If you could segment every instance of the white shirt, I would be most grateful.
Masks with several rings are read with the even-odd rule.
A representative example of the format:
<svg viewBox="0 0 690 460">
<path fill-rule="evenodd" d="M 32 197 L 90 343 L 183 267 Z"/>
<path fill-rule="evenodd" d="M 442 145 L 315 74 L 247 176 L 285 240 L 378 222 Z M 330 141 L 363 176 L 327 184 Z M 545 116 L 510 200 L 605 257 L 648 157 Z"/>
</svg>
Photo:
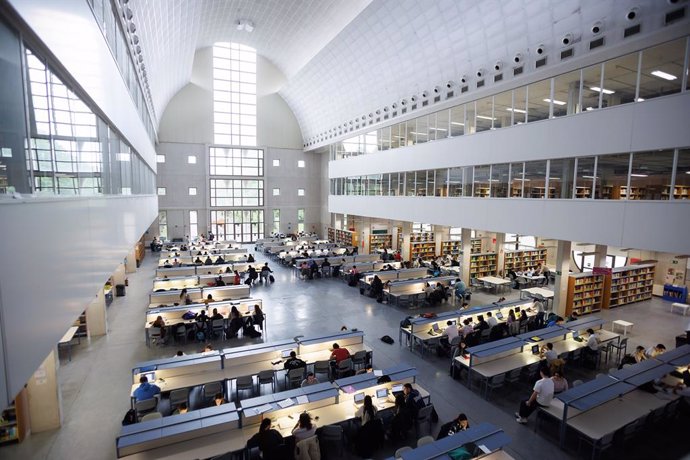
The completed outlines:
<svg viewBox="0 0 690 460">
<path fill-rule="evenodd" d="M 534 390 L 538 393 L 536 400 L 537 403 L 542 406 L 549 406 L 553 398 L 554 392 L 554 385 L 553 381 L 549 378 L 543 378 L 535 383 Z"/>
<path fill-rule="evenodd" d="M 595 334 L 591 334 L 588 339 L 587 346 L 594 351 L 598 351 L 599 349 L 599 343 Z"/>
<path fill-rule="evenodd" d="M 473 332 L 473 328 L 471 324 L 467 324 L 469 325 L 464 325 L 462 329 L 463 336 L 465 336 L 465 337 Z"/>
<path fill-rule="evenodd" d="M 487 322 L 490 327 L 493 327 L 497 325 L 498 324 L 498 320 L 493 316 L 487 318 Z"/>
<path fill-rule="evenodd" d="M 457 338 L 459 334 L 457 326 L 453 325 L 449 325 L 444 331 L 444 336 L 445 334 L 448 338 L 449 342 L 451 342 L 456 336 Z"/>
<path fill-rule="evenodd" d="M 552 361 L 558 358 L 558 353 L 554 350 L 547 350 L 544 354 L 545 359 L 550 363 Z"/>
</svg>

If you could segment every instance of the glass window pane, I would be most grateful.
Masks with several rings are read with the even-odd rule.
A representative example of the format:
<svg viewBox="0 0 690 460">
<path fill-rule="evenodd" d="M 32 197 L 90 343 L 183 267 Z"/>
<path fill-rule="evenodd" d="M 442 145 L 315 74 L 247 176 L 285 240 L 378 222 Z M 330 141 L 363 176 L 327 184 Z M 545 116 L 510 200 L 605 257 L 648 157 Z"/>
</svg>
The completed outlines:
<svg viewBox="0 0 690 460">
<path fill-rule="evenodd" d="M 436 136 L 436 140 L 447 138 L 448 136 L 449 110 L 444 110 L 435 114 L 436 118 L 435 132 Z"/>
<path fill-rule="evenodd" d="M 582 198 L 592 198 L 592 190 L 594 178 L 594 171 L 595 157 L 582 157 L 577 159 L 577 173 L 575 187 L 575 198 L 581 199 Z"/>
<path fill-rule="evenodd" d="M 450 109 L 450 127 L 451 131 L 450 134 L 452 137 L 464 135 L 465 117 L 465 106 L 461 105 Z"/>
<path fill-rule="evenodd" d="M 454 197 L 458 197 L 463 196 L 463 170 L 462 166 L 457 168 L 450 168 L 449 173 L 450 174 L 448 183 L 449 187 L 449 196 Z"/>
<path fill-rule="evenodd" d="M 642 65 L 641 69 L 639 97 L 643 99 L 648 99 L 656 97 L 679 92 L 682 84 L 684 62 L 685 44 L 686 37 L 670 42 L 642 51 Z"/>
<path fill-rule="evenodd" d="M 681 200 L 686 200 L 690 199 L 690 149 L 682 149 L 678 151 L 678 157 L 675 180 L 675 187 L 673 192 L 674 200 L 683 199 Z"/>
<path fill-rule="evenodd" d="M 544 161 L 537 161 L 525 162 L 524 189 L 524 196 L 528 198 L 545 198 L 546 163 L 545 159 Z M 553 197 L 553 189 L 550 188 L 549 197 Z"/>
<path fill-rule="evenodd" d="M 406 196 L 415 196 L 416 194 L 415 171 L 409 172 L 409 171 L 405 173 L 405 192 Z"/>
<path fill-rule="evenodd" d="M 494 128 L 499 128 L 509 126 L 511 126 L 511 118 L 513 110 L 512 105 L 512 91 L 509 91 L 499 94 L 494 97 L 494 112 L 493 116 L 494 120 Z"/>
<path fill-rule="evenodd" d="M 598 157 L 596 180 L 595 195 L 595 199 L 640 199 L 637 195 L 634 197 L 627 192 L 627 183 L 629 166 L 630 154 L 621 154 L 619 155 L 604 155 Z"/>
<path fill-rule="evenodd" d="M 514 90 L 513 103 L 513 124 L 515 125 L 525 123 L 527 118 L 527 87 L 521 87 Z"/>
<path fill-rule="evenodd" d="M 486 165 L 486 166 L 474 166 L 473 192 L 473 196 L 482 198 L 490 196 L 490 181 L 489 183 L 490 166 Z"/>
<path fill-rule="evenodd" d="M 582 74 L 583 85 L 582 101 L 583 111 L 587 111 L 594 110 L 599 108 L 599 99 L 600 93 L 598 89 L 601 83 L 601 64 L 597 64 L 590 67 L 583 69 Z"/>
<path fill-rule="evenodd" d="M 475 132 L 475 102 L 472 102 L 465 104 L 465 126 L 464 126 L 466 134 L 471 134 Z"/>
<path fill-rule="evenodd" d="M 633 53 L 606 62 L 604 70 L 604 79 L 602 103 L 602 107 L 606 107 L 633 102 L 635 97 L 635 92 L 637 75 L 638 53 Z"/>
<path fill-rule="evenodd" d="M 580 69 L 566 74 L 560 75 L 554 78 L 554 100 L 567 103 L 562 105 L 554 102 L 553 112 L 553 116 L 558 117 L 578 113 L 582 110 L 579 106 L 580 78 Z"/>
<path fill-rule="evenodd" d="M 493 97 L 486 97 L 476 102 L 476 131 L 479 132 L 489 130 L 492 128 L 493 124 Z"/>
<path fill-rule="evenodd" d="M 447 189 L 447 181 L 448 169 L 439 169 L 435 171 L 435 190 L 433 195 L 439 197 L 444 196 L 448 196 Z"/>
<path fill-rule="evenodd" d="M 662 151 L 638 152 L 633 153 L 632 169 L 630 176 L 630 199 L 655 200 L 668 200 L 671 181 L 674 151 L 672 150 L 660 150 Z"/>
<path fill-rule="evenodd" d="M 530 84 L 528 90 L 529 99 L 528 104 L 528 114 L 527 118 L 528 122 L 532 122 L 549 118 L 550 89 L 551 88 L 550 79 Z"/>
<path fill-rule="evenodd" d="M 508 197 L 508 176 L 509 164 L 505 163 L 506 164 L 498 164 L 492 165 L 491 172 L 491 197 Z"/>
<path fill-rule="evenodd" d="M 549 186 L 552 191 L 553 189 L 553 198 L 557 198 L 568 199 L 572 198 L 572 191 L 574 172 L 574 168 L 575 158 L 564 159 L 550 160 L 549 179 Z"/>
<path fill-rule="evenodd" d="M 523 196 L 524 170 L 524 163 L 521 162 L 517 163 L 512 163 L 510 170 L 510 177 L 511 197 L 518 198 L 524 197 Z"/>
<path fill-rule="evenodd" d="M 416 140 L 416 120 L 413 119 L 406 122 L 406 136 L 405 140 L 404 145 L 410 146 L 415 144 Z"/>
</svg>

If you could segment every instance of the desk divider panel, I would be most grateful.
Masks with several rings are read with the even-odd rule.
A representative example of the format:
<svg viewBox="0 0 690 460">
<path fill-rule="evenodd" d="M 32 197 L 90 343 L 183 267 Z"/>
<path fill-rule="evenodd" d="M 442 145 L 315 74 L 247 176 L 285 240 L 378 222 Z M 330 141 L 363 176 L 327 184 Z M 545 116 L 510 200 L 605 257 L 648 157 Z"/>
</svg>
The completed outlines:
<svg viewBox="0 0 690 460">
<path fill-rule="evenodd" d="M 205 299 L 210 293 L 215 299 L 228 300 L 234 300 L 249 297 L 250 293 L 250 287 L 243 284 L 236 286 L 210 287 L 204 287 L 202 290 L 202 299 Z"/>
<path fill-rule="evenodd" d="M 133 384 L 138 384 L 140 376 L 149 372 L 155 372 L 155 376 L 156 380 L 163 379 L 185 375 L 221 370 L 223 365 L 221 356 L 217 352 L 209 352 L 210 356 L 204 356 L 200 354 L 192 360 L 187 360 L 180 362 L 170 362 L 157 365 L 155 370 L 149 371 L 145 371 L 133 374 Z"/>
<path fill-rule="evenodd" d="M 180 299 L 181 290 L 169 290 L 171 291 L 159 292 L 152 292 L 149 296 L 149 308 L 154 308 L 160 305 L 172 305 L 175 303 L 183 303 L 185 299 Z M 197 301 L 198 302 L 202 300 L 202 291 L 198 288 L 187 289 L 187 293 L 193 301 Z"/>
<path fill-rule="evenodd" d="M 174 277 L 166 279 L 155 279 L 153 282 L 153 290 L 154 292 L 158 291 L 162 289 L 167 291 L 170 290 L 182 290 L 180 289 L 199 287 L 199 279 L 195 274 L 190 276 L 184 276 Z"/>
<path fill-rule="evenodd" d="M 185 320 L 181 317 L 188 311 L 199 313 L 203 310 L 210 314 L 214 308 L 218 309 L 219 313 L 223 314 L 227 320 L 233 306 L 237 307 L 241 314 L 245 316 L 249 314 L 249 308 L 258 305 L 266 315 L 267 312 L 263 310 L 263 304 L 262 299 L 241 299 L 237 300 L 222 301 L 210 303 L 207 308 L 205 304 L 201 303 L 168 307 L 153 308 L 147 309 L 146 323 L 146 327 L 160 315 L 165 319 L 169 321 L 179 320 L 179 322 L 186 322 L 189 320 Z"/>
<path fill-rule="evenodd" d="M 299 344 L 298 355 L 303 354 L 326 350 L 330 349 L 334 343 L 338 343 L 342 347 L 346 347 L 349 345 L 363 344 L 364 340 L 364 331 L 350 331 L 331 335 L 306 339 L 300 339 Z"/>
<path fill-rule="evenodd" d="M 684 365 L 690 364 L 690 344 L 686 344 L 672 350 L 667 351 L 664 353 L 657 356 L 656 359 L 675 365 Z"/>
<path fill-rule="evenodd" d="M 201 288 L 211 287 L 215 287 L 215 282 L 219 276 L 221 276 L 227 287 L 232 287 L 234 282 L 234 273 L 225 273 L 223 274 L 210 274 L 212 275 L 204 274 L 198 276 L 199 280 L 199 284 Z M 208 286 L 210 282 L 213 286 Z"/>
<path fill-rule="evenodd" d="M 190 266 L 192 267 L 187 266 L 187 267 L 162 268 L 156 268 L 156 277 L 161 278 L 165 276 L 171 277 L 174 276 L 192 276 L 196 275 L 196 267 Z"/>
<path fill-rule="evenodd" d="M 594 329 L 598 327 L 602 327 L 605 321 L 598 317 L 589 317 L 564 323 L 562 327 L 566 328 L 572 331 L 583 331 L 589 328 Z"/>
</svg>

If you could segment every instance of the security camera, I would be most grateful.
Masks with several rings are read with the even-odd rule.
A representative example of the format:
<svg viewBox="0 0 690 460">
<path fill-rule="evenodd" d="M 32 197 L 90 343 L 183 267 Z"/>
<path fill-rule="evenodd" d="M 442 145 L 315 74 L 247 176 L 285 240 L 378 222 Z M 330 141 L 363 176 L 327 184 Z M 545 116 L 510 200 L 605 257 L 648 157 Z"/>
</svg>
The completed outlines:
<svg viewBox="0 0 690 460">
<path fill-rule="evenodd" d="M 483 69 L 479 69 L 478 71 L 477 69 L 476 75 L 478 78 L 482 78 L 484 76 L 485 72 L 485 70 Z"/>
<path fill-rule="evenodd" d="M 370 113 L 369 116 L 369 118 L 373 118 L 373 113 Z"/>
<path fill-rule="evenodd" d="M 422 98 L 426 99 L 428 97 L 428 93 L 427 91 L 423 91 L 421 95 L 422 97 Z"/>
<path fill-rule="evenodd" d="M 433 90 L 435 94 L 439 94 L 441 92 L 441 88 L 437 86 L 433 88 Z"/>
<path fill-rule="evenodd" d="M 636 19 L 638 15 L 639 11 L 639 9 L 635 7 L 635 8 L 630 9 L 625 16 L 628 21 L 632 21 Z"/>
<path fill-rule="evenodd" d="M 392 103 L 391 107 L 394 109 L 397 109 L 397 103 Z"/>
<path fill-rule="evenodd" d="M 497 72 L 501 71 L 503 65 L 502 61 L 498 60 L 494 65 L 494 70 Z"/>
<path fill-rule="evenodd" d="M 381 114 L 381 110 L 379 109 L 376 110 L 376 115 L 380 115 Z"/>
<path fill-rule="evenodd" d="M 401 102 L 401 105 L 404 106 L 407 104 L 407 100 L 403 99 Z"/>
<path fill-rule="evenodd" d="M 592 34 L 596 35 L 600 33 L 603 27 L 601 22 L 597 21 L 592 25 L 591 30 Z"/>
<path fill-rule="evenodd" d="M 515 64 L 518 64 L 522 62 L 523 56 L 521 53 L 517 53 L 514 57 L 513 60 Z"/>
<path fill-rule="evenodd" d="M 412 103 L 416 102 L 417 98 L 416 96 L 412 96 L 410 99 L 410 100 Z"/>
<path fill-rule="evenodd" d="M 469 79 L 469 77 L 465 75 L 464 74 L 461 78 L 461 83 L 466 84 Z"/>
<path fill-rule="evenodd" d="M 387 107 L 384 107 L 383 111 L 386 112 L 390 111 L 388 110 L 390 109 L 386 106 Z"/>
<path fill-rule="evenodd" d="M 567 34 L 561 39 L 563 46 L 567 46 L 571 44 L 573 41 L 573 37 L 571 34 Z"/>
<path fill-rule="evenodd" d="M 452 81 L 448 81 L 446 84 L 446 88 L 449 89 L 451 89 L 454 85 L 455 87 L 455 83 Z"/>
</svg>

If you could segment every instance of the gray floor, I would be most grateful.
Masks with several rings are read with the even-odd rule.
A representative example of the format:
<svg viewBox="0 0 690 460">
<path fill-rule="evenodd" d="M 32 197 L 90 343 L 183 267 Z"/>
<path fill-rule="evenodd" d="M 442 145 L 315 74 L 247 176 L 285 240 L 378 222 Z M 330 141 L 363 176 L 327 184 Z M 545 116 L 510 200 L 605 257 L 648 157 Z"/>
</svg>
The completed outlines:
<svg viewBox="0 0 690 460">
<path fill-rule="evenodd" d="M 434 357 L 424 359 L 397 344 L 399 322 L 407 315 L 417 313 L 378 303 L 342 282 L 331 279 L 304 281 L 293 278 L 292 272 L 271 262 L 277 280 L 275 284 L 253 288 L 252 296 L 262 298 L 268 315 L 266 341 L 303 334 L 308 336 L 337 331 L 344 325 L 365 331 L 365 341 L 374 351 L 375 368 L 382 368 L 401 362 L 412 364 L 419 370 L 418 382 L 429 390 L 442 423 L 464 411 L 472 423 L 488 421 L 502 427 L 512 438 L 512 442 L 506 450 L 517 459 L 576 458 L 573 452 L 559 451 L 554 440 L 532 429 L 533 420 L 526 426 L 516 424 L 513 414 L 520 398 L 528 396 L 530 390 L 495 391 L 489 403 L 448 374 L 448 360 Z M 122 418 L 129 406 L 128 392 L 131 384 L 131 369 L 135 363 L 174 354 L 175 346 L 146 348 L 142 327 L 157 258 L 148 255 L 138 272 L 129 276 L 129 286 L 125 298 L 117 298 L 108 309 L 109 335 L 85 341 L 73 348 L 72 362 L 62 359 L 59 374 L 62 389 L 63 425 L 59 430 L 32 435 L 21 444 L 2 447 L 0 451 L 1 458 L 62 459 L 74 458 L 115 459 L 115 442 Z M 602 312 L 601 316 L 608 320 L 623 319 L 635 323 L 630 338 L 629 350 L 639 344 L 647 346 L 661 342 L 670 348 L 674 347 L 674 337 L 684 330 L 687 320 L 669 312 L 669 303 L 656 299 Z M 476 293 L 472 299 L 471 305 L 480 305 L 496 301 L 498 296 Z M 395 338 L 397 343 L 389 346 L 377 339 L 385 334 Z M 186 352 L 195 352 L 199 345 L 186 345 Z M 438 311 L 455 308 L 444 304 Z M 506 297 L 517 297 L 517 290 Z"/>
</svg>

